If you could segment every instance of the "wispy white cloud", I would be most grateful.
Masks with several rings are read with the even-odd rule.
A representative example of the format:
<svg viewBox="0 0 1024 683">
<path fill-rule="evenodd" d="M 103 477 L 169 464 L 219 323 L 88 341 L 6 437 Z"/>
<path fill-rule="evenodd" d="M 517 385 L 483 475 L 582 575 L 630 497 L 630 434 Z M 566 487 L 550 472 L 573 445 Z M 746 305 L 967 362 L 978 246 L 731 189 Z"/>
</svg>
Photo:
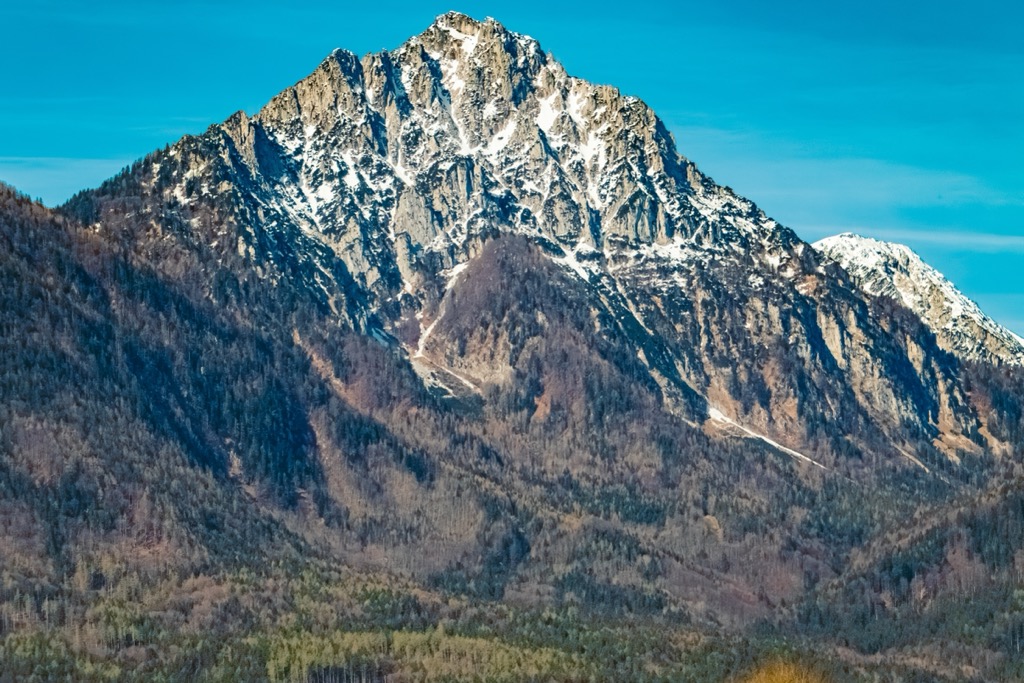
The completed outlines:
<svg viewBox="0 0 1024 683">
<path fill-rule="evenodd" d="M 34 197 L 39 197 L 48 205 L 53 206 L 62 203 L 78 191 L 97 186 L 104 180 L 116 174 L 125 166 L 131 163 L 131 159 L 113 158 L 89 158 L 0 156 L 0 180 Z"/>
<path fill-rule="evenodd" d="M 881 237 L 892 242 L 909 241 L 946 247 L 953 247 L 965 251 L 988 252 L 1012 252 L 1024 254 L 1024 234 L 1000 234 L 992 232 L 975 232 L 967 230 L 919 230 L 902 228 L 894 229 L 873 230 Z"/>
<path fill-rule="evenodd" d="M 965 230 L 958 230 L 875 226 L 830 224 L 825 226 L 799 230 L 802 237 L 811 241 L 846 232 L 849 232 L 881 240 L 906 244 L 912 247 L 925 245 L 956 250 L 960 252 L 989 253 L 1024 253 L 1024 234 L 1006 234 Z"/>
<path fill-rule="evenodd" d="M 840 210 L 855 207 L 875 207 L 879 209 L 928 206 L 942 207 L 981 204 L 992 206 L 1024 206 L 1024 197 L 990 186 L 982 179 L 957 171 L 920 167 L 877 159 L 834 155 L 834 150 L 816 149 L 779 140 L 765 140 L 763 136 L 699 126 L 675 128 L 674 133 L 681 149 L 702 168 L 706 168 L 718 181 L 740 189 L 743 194 L 761 204 L 796 208 L 800 216 L 812 211 L 821 219 Z"/>
<path fill-rule="evenodd" d="M 767 138 L 761 133 L 696 124 L 673 128 L 681 148 L 719 182 L 727 183 L 757 203 L 774 218 L 796 230 L 804 239 L 813 240 L 840 232 L 851 231 L 881 239 L 906 243 L 914 248 L 978 254 L 1024 254 L 1024 195 L 1014 190 L 1011 180 L 998 187 L 959 168 L 925 168 L 903 163 L 840 154 L 800 141 Z"/>
</svg>

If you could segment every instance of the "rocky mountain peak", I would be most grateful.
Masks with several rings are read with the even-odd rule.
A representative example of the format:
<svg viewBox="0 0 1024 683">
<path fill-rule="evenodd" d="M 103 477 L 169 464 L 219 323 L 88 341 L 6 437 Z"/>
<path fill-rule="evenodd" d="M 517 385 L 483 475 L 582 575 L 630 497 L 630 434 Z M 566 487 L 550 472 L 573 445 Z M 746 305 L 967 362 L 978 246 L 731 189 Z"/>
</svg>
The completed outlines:
<svg viewBox="0 0 1024 683">
<path fill-rule="evenodd" d="M 403 234 L 398 224 L 429 227 L 406 232 L 416 248 L 442 253 L 463 252 L 478 237 L 495 229 L 540 236 L 568 251 L 586 250 L 598 254 L 657 243 L 683 242 L 703 250 L 738 250 L 758 255 L 767 247 L 779 252 L 771 260 L 797 261 L 782 254 L 792 249 L 795 237 L 741 198 L 714 184 L 677 152 L 674 139 L 651 109 L 637 98 L 572 77 L 531 38 L 510 31 L 491 18 L 481 22 L 459 13 L 447 13 L 397 49 L 356 58 L 352 53 L 337 49 L 308 77 L 274 98 L 252 121 L 247 132 L 230 123 L 225 127 L 244 157 L 257 165 L 256 183 L 274 182 L 257 199 L 284 194 L 273 203 L 316 233 L 350 233 L 358 223 L 364 236 L 374 232 Z M 425 188 L 446 196 L 421 206 Z M 365 205 L 387 195 L 386 207 Z M 317 191 L 295 193 L 295 182 Z"/>
<path fill-rule="evenodd" d="M 465 339 L 443 338 L 473 326 L 443 324 L 474 314 L 453 304 L 487 244 L 499 235 L 516 235 L 566 276 L 556 285 L 582 289 L 596 333 L 626 341 L 621 358 L 640 358 L 661 398 L 697 424 L 712 414 L 801 454 L 814 435 L 807 425 L 843 422 L 846 432 L 899 431 L 908 420 L 935 439 L 948 434 L 945 450 L 970 449 L 975 417 L 935 341 L 917 337 L 919 322 L 907 338 L 896 338 L 848 278 L 834 279 L 817 252 L 746 199 L 708 178 L 681 154 L 661 119 L 640 99 L 571 76 L 531 38 L 509 31 L 497 22 L 449 13 L 396 49 L 363 56 L 335 50 L 311 75 L 283 91 L 254 116 L 237 115 L 198 138 L 186 138 L 135 172 L 162 176 L 160 181 L 142 181 L 157 195 L 147 200 L 190 216 L 184 239 L 217 246 L 240 267 L 307 292 L 345 324 L 399 346 L 428 382 L 478 388 L 518 376 L 523 338 L 501 330 L 482 352 Z M 211 206 L 221 214 L 198 218 Z"/>
<path fill-rule="evenodd" d="M 531 37 L 510 31 L 493 18 L 488 17 L 481 21 L 456 11 L 451 11 L 438 16 L 427 29 L 406 42 L 437 46 L 456 44 L 466 53 L 471 55 L 479 45 L 486 50 L 496 44 L 506 48 L 513 44 L 528 52 L 541 53 L 539 43 Z"/>
<path fill-rule="evenodd" d="M 961 292 L 937 270 L 927 264 L 906 245 L 878 240 L 850 233 L 845 233 L 815 242 L 814 248 L 843 267 L 870 297 L 884 296 L 896 300 L 917 314 L 935 334 L 941 346 L 959 357 L 970 360 L 1024 365 L 1024 345 L 1018 337 L 983 313 L 978 306 Z"/>
</svg>

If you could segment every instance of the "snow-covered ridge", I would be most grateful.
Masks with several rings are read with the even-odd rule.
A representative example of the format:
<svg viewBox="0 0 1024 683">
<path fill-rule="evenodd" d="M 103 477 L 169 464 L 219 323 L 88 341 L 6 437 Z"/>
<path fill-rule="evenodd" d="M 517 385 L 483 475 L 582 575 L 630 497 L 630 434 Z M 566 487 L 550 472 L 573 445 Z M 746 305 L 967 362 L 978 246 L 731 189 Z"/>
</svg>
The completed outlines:
<svg viewBox="0 0 1024 683">
<path fill-rule="evenodd" d="M 917 314 L 934 333 L 943 347 L 962 358 L 988 362 L 1003 362 L 1024 366 L 1024 341 L 983 313 L 976 303 L 963 294 L 946 278 L 905 245 L 877 240 L 849 233 L 844 233 L 815 242 L 814 248 L 843 267 L 855 280 L 865 293 L 871 296 L 887 296 L 898 301 Z"/>
</svg>

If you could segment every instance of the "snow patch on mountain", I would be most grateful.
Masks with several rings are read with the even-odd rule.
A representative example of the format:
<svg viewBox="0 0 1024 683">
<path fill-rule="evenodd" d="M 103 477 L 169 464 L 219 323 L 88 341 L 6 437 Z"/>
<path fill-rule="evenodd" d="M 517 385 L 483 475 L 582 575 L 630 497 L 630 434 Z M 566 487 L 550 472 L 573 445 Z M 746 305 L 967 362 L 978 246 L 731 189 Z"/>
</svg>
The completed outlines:
<svg viewBox="0 0 1024 683">
<path fill-rule="evenodd" d="M 828 470 L 825 466 L 815 460 L 804 454 L 784 446 L 766 436 L 760 434 L 741 425 L 729 418 L 720 410 L 709 405 L 708 413 L 711 420 L 729 425 L 738 429 L 748 437 L 765 442 L 772 447 L 796 459 L 813 465 L 824 470 Z"/>
</svg>

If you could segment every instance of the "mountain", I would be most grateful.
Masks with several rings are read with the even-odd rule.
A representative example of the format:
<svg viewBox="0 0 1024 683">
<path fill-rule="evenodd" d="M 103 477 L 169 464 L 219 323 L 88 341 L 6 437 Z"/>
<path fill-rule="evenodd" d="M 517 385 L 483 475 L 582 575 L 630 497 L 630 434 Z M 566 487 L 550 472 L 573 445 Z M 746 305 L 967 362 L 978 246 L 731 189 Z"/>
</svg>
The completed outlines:
<svg viewBox="0 0 1024 683">
<path fill-rule="evenodd" d="M 869 296 L 884 296 L 894 299 L 914 312 L 933 331 L 942 347 L 964 359 L 992 363 L 1024 364 L 1024 341 L 983 313 L 976 304 L 964 295 L 939 272 L 921 260 L 919 256 L 904 245 L 844 233 L 815 242 L 814 248 L 843 267 Z"/>
<path fill-rule="evenodd" d="M 870 308 L 881 305 L 825 263 L 814 249 L 727 188 L 717 185 L 677 152 L 675 142 L 656 115 L 638 99 L 573 78 L 531 38 L 452 12 L 395 51 L 357 57 L 336 50 L 310 76 L 282 92 L 252 118 L 240 112 L 198 137 L 189 137 L 135 165 L 130 173 L 73 200 L 66 209 L 86 223 L 99 222 L 113 233 L 123 229 L 125 200 L 149 223 L 138 244 L 174 239 L 190 250 L 213 250 L 223 268 L 299 288 L 348 328 L 378 337 L 406 354 L 422 377 L 452 393 L 482 391 L 486 384 L 508 384 L 530 339 L 511 340 L 501 328 L 492 337 L 458 338 L 445 323 L 470 283 L 461 273 L 496 235 L 518 235 L 583 288 L 596 333 L 611 328 L 641 363 L 659 401 L 695 423 L 720 415 L 719 425 L 737 425 L 825 463 L 849 449 L 892 455 L 891 442 L 910 452 L 930 443 L 948 456 L 979 451 L 978 420 L 951 361 L 911 315 L 893 323 Z M 470 319 L 479 314 L 460 305 L 457 314 Z"/>
<path fill-rule="evenodd" d="M 535 41 L 497 24 L 450 12 L 395 51 L 357 57 L 340 50 L 252 116 L 241 113 L 146 157 L 54 211 L 0 187 L 0 327 L 4 352 L 0 402 L 0 678 L 280 680 L 665 680 L 734 680 L 761 658 L 784 655 L 841 680 L 1014 678 L 1024 666 L 1016 651 L 1015 555 L 1024 548 L 1014 518 L 1024 437 L 1024 374 L 1016 367 L 966 362 L 944 349 L 921 317 L 891 298 L 866 295 L 852 274 L 684 158 L 659 118 L 638 99 L 570 77 Z M 996 587 L 985 613 L 957 611 L 965 583 Z"/>
</svg>

